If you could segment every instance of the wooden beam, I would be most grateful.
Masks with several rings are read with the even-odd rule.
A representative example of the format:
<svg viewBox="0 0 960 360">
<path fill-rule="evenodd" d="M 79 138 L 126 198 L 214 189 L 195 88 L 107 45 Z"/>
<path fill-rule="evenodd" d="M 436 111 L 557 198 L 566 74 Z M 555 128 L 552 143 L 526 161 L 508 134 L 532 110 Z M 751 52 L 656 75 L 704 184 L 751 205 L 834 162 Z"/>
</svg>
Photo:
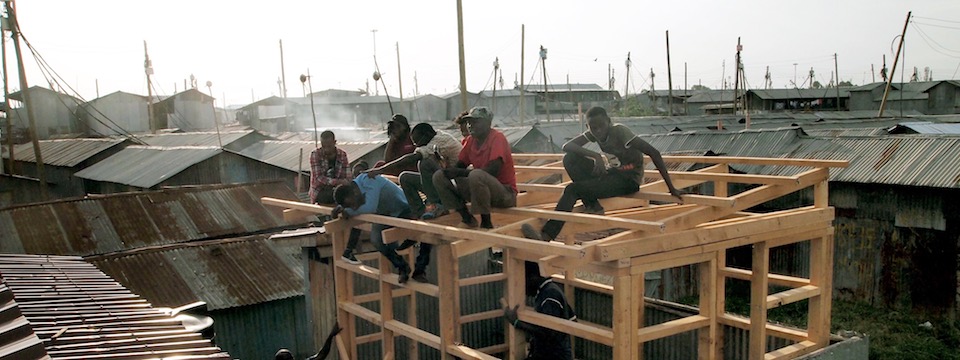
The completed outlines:
<svg viewBox="0 0 960 360">
<path fill-rule="evenodd" d="M 475 313 L 461 316 L 458 323 L 463 324 L 484 320 L 492 319 L 502 317 L 503 313 L 502 309 L 497 309 L 488 311 Z"/>
<path fill-rule="evenodd" d="M 669 321 L 659 324 L 638 329 L 638 334 L 639 342 L 646 342 L 678 334 L 689 331 L 700 329 L 709 326 L 710 322 L 710 318 L 699 315 L 693 315 Z"/>
<path fill-rule="evenodd" d="M 282 214 L 284 222 L 291 224 L 296 224 L 305 222 L 309 216 L 314 216 L 314 214 L 307 212 L 297 210 L 289 209 L 284 209 Z"/>
<path fill-rule="evenodd" d="M 718 253 L 711 253 L 710 261 L 699 263 L 697 267 L 699 280 L 699 315 L 703 317 L 709 322 L 705 329 L 698 331 L 698 360 L 715 360 L 716 356 L 719 351 L 717 338 L 721 330 L 717 324 L 718 312 L 723 312 L 723 309 L 717 310 L 717 260 Z"/>
<path fill-rule="evenodd" d="M 736 200 L 706 195 L 690 194 L 681 195 L 681 197 L 685 204 L 695 204 L 722 207 L 733 207 Z M 667 202 L 676 202 L 676 199 L 671 194 L 664 192 L 660 192 L 644 191 L 642 190 L 637 192 L 616 197 L 617 198 L 632 199 L 649 200 Z M 565 185 L 535 184 L 518 184 L 518 190 L 536 193 L 554 193 L 559 194 L 563 192 Z M 790 179 L 785 181 L 791 183 L 796 182 Z"/>
<path fill-rule="evenodd" d="M 819 348 L 816 343 L 809 341 L 804 341 L 787 346 L 764 355 L 764 360 L 771 360 L 794 359 L 800 356 L 813 352 Z"/>
<path fill-rule="evenodd" d="M 453 251 L 449 244 L 442 244 L 436 247 L 436 257 L 438 261 L 438 275 L 438 293 L 439 313 L 449 316 L 439 316 L 440 349 L 446 349 L 460 342 L 460 333 L 461 325 L 459 321 L 461 316 L 460 301 L 460 289 L 458 285 L 459 277 L 459 266 L 458 259 L 454 256 Z M 452 359 L 446 351 L 441 351 L 441 359 Z"/>
<path fill-rule="evenodd" d="M 749 360 L 763 360 L 766 352 L 766 332 L 767 314 L 766 301 L 768 290 L 768 285 L 767 276 L 769 265 L 769 249 L 766 243 L 760 242 L 753 245 L 752 268 L 753 272 L 751 280 L 750 305 L 749 353 Z"/>
<path fill-rule="evenodd" d="M 588 322 L 581 319 L 575 322 L 539 313 L 528 307 L 521 306 L 518 313 L 521 321 L 537 325 L 551 329 L 561 329 L 571 335 L 591 341 L 610 346 L 614 344 L 614 335 L 610 328 Z"/>
<path fill-rule="evenodd" d="M 361 304 L 374 301 L 380 301 L 380 292 L 375 292 L 366 294 L 354 296 L 354 303 Z M 392 292 L 393 298 L 398 298 L 402 297 L 409 296 L 414 293 L 412 290 L 405 288 L 399 288 L 401 289 L 396 289 Z"/>
<path fill-rule="evenodd" d="M 804 341 L 808 339 L 808 333 L 803 330 L 767 323 L 765 327 L 767 334 L 771 336 L 796 342 Z M 724 325 L 735 327 L 745 330 L 750 330 L 751 326 L 751 321 L 747 318 L 742 317 L 729 314 L 724 314 L 719 316 L 719 322 Z"/>
<path fill-rule="evenodd" d="M 568 222 L 605 226 L 609 228 L 619 228 L 636 229 L 653 232 L 663 232 L 663 225 L 657 222 L 619 218 L 615 218 L 599 215 L 558 211 L 523 208 L 494 208 L 490 212 L 513 215 L 546 219 L 560 220 Z"/>
<path fill-rule="evenodd" d="M 811 284 L 820 288 L 821 292 L 818 296 L 811 298 L 808 304 L 808 331 L 810 335 L 810 339 L 820 347 L 829 346 L 833 286 L 832 281 L 833 276 L 834 244 L 834 236 L 832 232 L 810 242 L 810 267 Z"/>
<path fill-rule="evenodd" d="M 439 350 L 441 347 L 441 342 L 440 337 L 423 330 L 413 327 L 397 320 L 392 320 L 383 324 L 383 327 L 388 329 L 398 334 L 406 337 L 414 341 Z"/>
<path fill-rule="evenodd" d="M 386 322 L 394 320 L 393 285 L 386 281 L 378 281 L 380 294 L 380 315 L 381 321 Z M 394 332 L 386 327 L 381 327 L 382 340 L 381 345 L 383 354 L 392 354 L 396 353 L 396 345 L 394 339 Z M 381 253 L 379 263 L 383 268 L 389 261 Z"/>
<path fill-rule="evenodd" d="M 802 287 L 788 290 L 767 296 L 767 301 L 766 308 L 770 309 L 788 304 L 820 295 L 820 288 L 812 285 L 808 285 Z"/>
<path fill-rule="evenodd" d="M 383 324 L 381 316 L 377 313 L 362 306 L 355 303 L 349 302 L 343 303 L 338 303 L 338 307 L 351 314 L 367 321 L 377 326 L 382 326 Z"/>
<path fill-rule="evenodd" d="M 773 285 L 784 286 L 793 288 L 797 288 L 810 285 L 810 280 L 803 278 L 771 273 L 768 275 L 769 283 Z M 723 276 L 731 278 L 749 281 L 752 276 L 752 271 L 750 270 L 729 267 L 725 267 L 719 270 Z"/>
<path fill-rule="evenodd" d="M 717 164 L 739 164 L 762 165 L 778 165 L 812 167 L 845 167 L 849 166 L 849 161 L 841 160 L 804 159 L 788 158 L 770 158 L 748 157 L 711 156 L 663 155 L 662 157 L 666 163 L 694 163 Z M 514 160 L 562 160 L 564 154 L 539 154 L 526 153 L 522 154 L 513 154 Z M 650 161 L 649 157 L 645 155 L 645 161 L 649 163 Z"/>
<path fill-rule="evenodd" d="M 637 319 L 640 315 L 631 309 L 636 307 L 634 294 L 637 290 L 633 288 L 633 282 L 631 276 L 620 276 L 614 279 L 614 288 L 612 316 L 613 338 L 613 359 L 633 359 L 639 353 L 635 351 L 638 346 L 634 340 L 637 340 Z M 642 309 L 643 300 L 639 300 L 639 305 Z M 642 326 L 642 320 L 638 323 Z"/>
<path fill-rule="evenodd" d="M 458 345 L 449 345 L 447 348 L 447 352 L 456 356 L 462 359 L 491 360 L 497 360 L 498 358 L 492 356 L 477 350 L 468 347 L 464 345 Z"/>
<path fill-rule="evenodd" d="M 507 279 L 507 275 L 503 273 L 494 273 L 492 274 L 482 275 L 465 278 L 459 280 L 459 286 L 462 287 L 488 283 L 492 282 L 503 281 Z"/>
</svg>

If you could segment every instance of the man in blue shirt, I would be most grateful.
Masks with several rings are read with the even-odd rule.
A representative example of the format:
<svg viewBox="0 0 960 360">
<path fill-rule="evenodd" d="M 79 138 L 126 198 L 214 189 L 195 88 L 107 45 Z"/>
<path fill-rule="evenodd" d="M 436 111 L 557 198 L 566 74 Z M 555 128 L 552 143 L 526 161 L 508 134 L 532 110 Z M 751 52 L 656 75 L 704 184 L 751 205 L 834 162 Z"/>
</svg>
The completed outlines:
<svg viewBox="0 0 960 360">
<path fill-rule="evenodd" d="M 341 216 L 346 219 L 363 214 L 375 214 L 408 219 L 412 219 L 413 215 L 402 191 L 399 186 L 380 176 L 370 177 L 365 174 L 360 174 L 349 184 L 338 186 L 334 192 L 334 197 L 337 204 L 332 213 L 333 218 Z M 406 261 L 396 252 L 398 244 L 384 244 L 382 231 L 391 227 L 383 224 L 372 224 L 371 235 L 371 241 L 374 245 L 393 265 L 399 274 L 399 283 L 405 283 L 411 275 L 410 268 Z M 416 261 L 414 271 L 412 275 L 413 279 L 419 282 L 427 282 L 425 272 L 433 245 L 422 242 Z M 346 247 L 347 251 L 351 252 L 350 257 L 358 239 L 351 236 Z"/>
</svg>

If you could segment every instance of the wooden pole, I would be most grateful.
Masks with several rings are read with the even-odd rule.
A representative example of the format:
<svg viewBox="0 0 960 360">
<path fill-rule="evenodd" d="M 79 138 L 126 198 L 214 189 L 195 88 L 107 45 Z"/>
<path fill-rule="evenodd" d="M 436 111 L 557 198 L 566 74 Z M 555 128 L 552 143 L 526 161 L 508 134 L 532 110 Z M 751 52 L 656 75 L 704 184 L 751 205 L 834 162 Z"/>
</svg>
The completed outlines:
<svg viewBox="0 0 960 360">
<path fill-rule="evenodd" d="M 668 105 L 669 109 L 668 112 L 668 116 L 673 116 L 673 107 L 672 84 L 672 77 L 670 55 L 669 32 L 667 29 L 666 34 L 666 46 L 667 58 L 668 80 Z"/>
<path fill-rule="evenodd" d="M 8 82 L 9 76 L 6 59 L 6 41 L 5 28 L 0 31 L 0 56 L 2 56 L 3 85 L 4 97 L 3 110 L 6 115 L 7 131 L 9 162 L 8 173 L 12 175 L 15 174 L 14 163 L 15 165 L 14 144 L 12 120 L 9 103 L 9 91 Z M 4 7 L 8 9 L 9 7 L 8 2 L 4 1 Z"/>
<path fill-rule="evenodd" d="M 524 49 L 525 43 L 525 26 L 523 23 L 521 26 L 521 52 L 520 75 L 520 113 L 519 117 L 521 126 L 525 125 L 524 124 L 525 106 L 525 89 L 524 85 L 525 53 Z"/>
<path fill-rule="evenodd" d="M 402 108 L 403 95 L 402 86 L 401 65 L 400 59 L 399 44 L 400 43 L 396 42 L 397 63 L 398 71 L 398 79 L 399 93 L 399 97 L 401 102 L 401 106 Z"/>
<path fill-rule="evenodd" d="M 548 122 L 550 121 L 549 94 L 547 83 L 547 77 L 545 65 L 546 55 L 546 50 L 541 44 L 540 49 L 541 64 L 543 75 L 544 104 L 546 112 Z"/>
<path fill-rule="evenodd" d="M 836 105 L 837 111 L 841 111 L 840 85 L 840 79 L 838 69 L 838 60 L 837 53 L 834 54 L 835 72 L 835 78 L 836 94 L 837 96 L 836 101 Z"/>
<path fill-rule="evenodd" d="M 624 96 L 625 102 L 628 97 L 629 91 L 630 69 L 631 65 L 630 52 L 628 52 L 627 58 L 625 62 L 626 68 L 625 87 Z"/>
<path fill-rule="evenodd" d="M 903 45 L 905 34 L 912 12 L 911 10 L 907 15 L 900 39 L 893 65 L 887 78 L 887 83 L 883 95 L 879 111 L 877 117 L 882 117 L 892 83 L 893 78 L 898 62 Z"/>
<path fill-rule="evenodd" d="M 156 133 L 159 127 L 159 120 L 154 119 L 153 108 L 153 102 L 152 87 L 151 76 L 153 72 L 152 64 L 148 54 L 146 41 L 144 40 L 145 68 L 145 73 L 147 81 L 148 98 L 147 101 L 148 123 L 151 133 Z"/>
<path fill-rule="evenodd" d="M 285 72 L 284 56 L 282 43 L 282 39 L 280 39 L 279 42 L 280 57 L 281 65 L 281 74 L 282 92 L 282 96 L 285 100 L 287 97 L 287 90 Z"/>
<path fill-rule="evenodd" d="M 459 53 L 459 71 L 460 79 L 459 83 L 461 98 L 461 111 L 465 111 L 468 110 L 467 94 L 466 84 L 465 65 L 463 26 L 462 0 L 457 0 L 456 6 L 457 13 Z"/>
<path fill-rule="evenodd" d="M 493 84 L 492 104 L 491 105 L 492 111 L 495 115 L 496 113 L 496 98 L 497 78 L 497 74 L 499 67 L 499 63 L 498 56 L 495 60 L 494 64 L 493 79 L 494 79 Z"/>
<path fill-rule="evenodd" d="M 739 86 L 740 64 L 740 52 L 741 46 L 740 41 L 740 37 L 738 37 L 737 50 L 735 60 L 735 67 L 734 88 L 733 101 L 734 107 L 733 111 L 735 115 L 739 109 Z"/>
<path fill-rule="evenodd" d="M 47 189 L 47 184 L 44 169 L 44 164 L 39 144 L 38 135 L 30 98 L 28 85 L 22 59 L 22 54 L 19 39 L 20 34 L 19 27 L 16 16 L 14 1 L 9 1 L 7 4 L 8 15 L 11 26 L 11 35 L 14 45 L 17 60 L 22 99 L 27 114 L 29 126 L 28 130 L 33 146 L 36 162 L 37 175 L 39 180 L 41 199 L 45 200 L 48 198 Z"/>
</svg>

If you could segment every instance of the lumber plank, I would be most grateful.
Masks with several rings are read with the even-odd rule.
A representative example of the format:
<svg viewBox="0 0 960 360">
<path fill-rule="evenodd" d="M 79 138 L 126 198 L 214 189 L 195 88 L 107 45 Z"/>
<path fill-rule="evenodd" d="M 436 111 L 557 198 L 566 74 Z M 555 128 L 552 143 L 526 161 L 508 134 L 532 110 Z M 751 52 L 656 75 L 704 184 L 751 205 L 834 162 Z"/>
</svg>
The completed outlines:
<svg viewBox="0 0 960 360">
<path fill-rule="evenodd" d="M 760 242 L 753 245 L 752 267 L 753 271 L 751 279 L 750 302 L 749 355 L 749 360 L 763 360 L 766 349 L 767 336 L 765 326 L 767 322 L 767 315 L 766 300 L 768 293 L 768 285 L 767 276 L 769 265 L 769 249 L 766 243 Z"/>
<path fill-rule="evenodd" d="M 382 326 L 383 324 L 380 314 L 366 308 L 355 303 L 349 302 L 342 303 L 338 303 L 338 307 L 353 315 L 363 319 L 377 326 Z"/>
<path fill-rule="evenodd" d="M 771 285 L 785 286 L 793 288 L 797 288 L 810 285 L 810 280 L 803 278 L 790 276 L 779 274 L 770 273 L 768 276 L 769 281 Z M 750 270 L 730 267 L 725 267 L 720 270 L 721 274 L 726 277 L 749 281 L 752 275 L 752 271 Z"/>
<path fill-rule="evenodd" d="M 740 164 L 763 165 L 781 165 L 811 167 L 839 167 L 841 168 L 849 166 L 849 161 L 841 160 L 808 159 L 788 158 L 733 157 L 727 156 L 697 156 L 675 155 L 663 155 L 662 157 L 666 163 L 694 163 L 717 164 Z M 562 160 L 564 154 L 541 154 L 526 153 L 522 154 L 513 154 L 514 160 Z M 650 162 L 649 156 L 644 156 L 646 162 Z"/>
<path fill-rule="evenodd" d="M 490 360 L 497 360 L 498 358 L 492 356 L 475 349 L 470 348 L 464 345 L 455 344 L 447 346 L 447 352 L 456 356 L 462 359 Z"/>
<path fill-rule="evenodd" d="M 820 288 L 813 285 L 807 285 L 802 287 L 788 290 L 767 296 L 767 303 L 766 307 L 769 309 L 781 306 L 820 295 Z"/>
<path fill-rule="evenodd" d="M 774 324 L 767 323 L 765 327 L 768 335 L 779 338 L 798 342 L 808 340 L 808 333 L 804 330 L 792 328 Z M 750 330 L 751 324 L 750 319 L 730 314 L 724 314 L 719 317 L 718 321 L 722 324 L 746 330 Z"/>
<path fill-rule="evenodd" d="M 440 337 L 423 330 L 411 326 L 397 320 L 392 320 L 383 324 L 383 327 L 393 331 L 395 333 L 406 337 L 414 341 L 431 347 L 439 350 L 441 347 Z"/>
<path fill-rule="evenodd" d="M 811 341 L 801 341 L 801 342 L 775 350 L 764 355 L 764 360 L 774 360 L 793 359 L 812 352 L 818 349 L 817 344 Z"/>
<path fill-rule="evenodd" d="M 707 316 L 693 315 L 682 318 L 647 327 L 640 328 L 637 332 L 640 342 L 646 342 L 698 329 L 709 326 L 710 320 Z"/>
</svg>

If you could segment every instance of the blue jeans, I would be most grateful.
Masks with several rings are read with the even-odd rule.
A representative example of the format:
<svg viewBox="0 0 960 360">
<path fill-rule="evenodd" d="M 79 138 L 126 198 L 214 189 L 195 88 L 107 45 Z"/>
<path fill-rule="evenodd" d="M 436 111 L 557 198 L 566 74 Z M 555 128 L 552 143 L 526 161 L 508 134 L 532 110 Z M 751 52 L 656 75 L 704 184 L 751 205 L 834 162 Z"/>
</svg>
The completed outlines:
<svg viewBox="0 0 960 360">
<path fill-rule="evenodd" d="M 390 244 L 384 244 L 383 239 L 382 231 L 393 227 L 392 226 L 373 223 L 371 226 L 371 242 L 378 251 L 386 257 L 397 270 L 405 271 L 409 271 L 410 269 L 406 261 L 396 252 L 396 248 L 400 245 L 400 241 Z M 414 272 L 424 272 L 430 261 L 430 254 L 432 250 L 432 244 L 425 243 L 421 243 L 418 254 L 416 258 Z M 347 249 L 355 249 L 360 237 L 361 233 L 360 229 L 352 228 L 347 245 Z M 412 212 L 408 209 L 397 216 L 399 218 L 412 219 Z"/>
</svg>

